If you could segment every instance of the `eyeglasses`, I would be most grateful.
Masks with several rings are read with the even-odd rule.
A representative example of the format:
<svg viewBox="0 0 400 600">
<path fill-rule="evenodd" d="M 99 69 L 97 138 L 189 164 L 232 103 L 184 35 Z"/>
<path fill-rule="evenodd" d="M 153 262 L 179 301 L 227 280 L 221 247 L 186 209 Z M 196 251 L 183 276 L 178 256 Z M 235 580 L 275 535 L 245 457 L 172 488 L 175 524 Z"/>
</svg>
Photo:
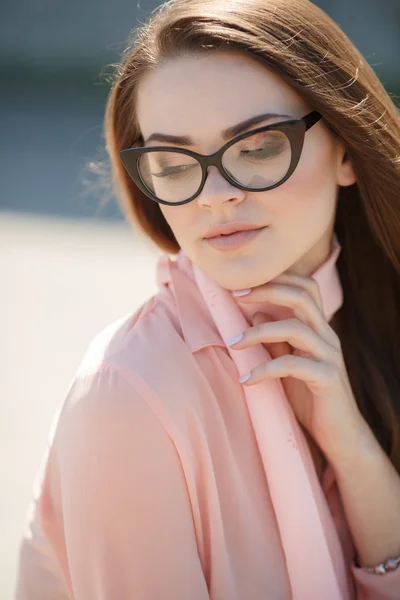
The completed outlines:
<svg viewBox="0 0 400 600">
<path fill-rule="evenodd" d="M 233 138 L 216 152 L 207 156 L 188 150 L 175 147 L 155 146 L 129 148 L 120 151 L 120 157 L 127 172 L 140 190 L 153 201 L 168 205 L 181 205 L 192 201 L 202 192 L 207 176 L 207 170 L 210 165 L 216 166 L 225 179 L 239 189 L 257 192 L 271 190 L 283 184 L 294 172 L 300 159 L 306 131 L 319 121 L 322 117 L 316 110 L 303 117 L 280 122 L 257 128 Z"/>
</svg>

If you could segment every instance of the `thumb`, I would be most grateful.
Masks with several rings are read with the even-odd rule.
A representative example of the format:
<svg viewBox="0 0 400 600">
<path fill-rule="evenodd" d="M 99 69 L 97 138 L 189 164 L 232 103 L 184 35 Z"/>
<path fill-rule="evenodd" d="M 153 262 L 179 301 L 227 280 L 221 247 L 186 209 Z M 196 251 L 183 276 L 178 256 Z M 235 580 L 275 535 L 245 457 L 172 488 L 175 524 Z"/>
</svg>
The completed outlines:
<svg viewBox="0 0 400 600">
<path fill-rule="evenodd" d="M 288 342 L 269 342 L 264 344 L 273 359 L 285 355 L 292 353 L 290 345 Z M 270 315 L 260 312 L 256 312 L 252 318 L 252 324 L 255 326 L 260 325 L 264 323 L 272 322 L 276 320 Z"/>
</svg>

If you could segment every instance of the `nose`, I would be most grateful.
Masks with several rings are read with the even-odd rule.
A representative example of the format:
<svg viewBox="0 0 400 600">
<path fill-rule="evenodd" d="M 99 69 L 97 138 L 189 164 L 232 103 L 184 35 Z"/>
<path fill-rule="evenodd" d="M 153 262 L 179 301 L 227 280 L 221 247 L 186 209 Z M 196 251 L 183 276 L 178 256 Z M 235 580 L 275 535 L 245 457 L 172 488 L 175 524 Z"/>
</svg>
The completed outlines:
<svg viewBox="0 0 400 600">
<path fill-rule="evenodd" d="M 207 170 L 207 177 L 203 188 L 197 199 L 199 206 L 211 208 L 228 202 L 238 204 L 245 198 L 246 191 L 236 187 L 227 180 L 220 172 L 216 166 L 209 166 Z"/>
</svg>

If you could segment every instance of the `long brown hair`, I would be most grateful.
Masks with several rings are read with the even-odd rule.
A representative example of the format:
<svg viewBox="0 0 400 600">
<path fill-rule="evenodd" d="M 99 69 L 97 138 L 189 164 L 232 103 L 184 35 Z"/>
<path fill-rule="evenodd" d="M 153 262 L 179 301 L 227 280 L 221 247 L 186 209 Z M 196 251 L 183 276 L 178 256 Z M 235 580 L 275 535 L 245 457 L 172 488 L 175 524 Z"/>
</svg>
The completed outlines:
<svg viewBox="0 0 400 600">
<path fill-rule="evenodd" d="M 181 54 L 239 50 L 259 61 L 293 87 L 323 118 L 327 127 L 344 142 L 357 176 L 357 184 L 339 189 L 335 231 L 343 249 L 337 262 L 344 293 L 344 302 L 335 319 L 351 384 L 362 414 L 400 474 L 400 155 L 400 126 L 398 109 L 370 66 L 344 33 L 323 11 L 307 0 L 173 0 L 162 5 L 145 24 L 134 30 L 115 72 L 105 114 L 105 136 L 112 169 L 112 182 L 126 216 L 166 252 L 175 254 L 179 246 L 158 205 L 142 194 L 127 174 L 120 161 L 118 151 L 143 142 L 135 114 L 136 93 L 141 76 L 165 61 Z"/>
</svg>

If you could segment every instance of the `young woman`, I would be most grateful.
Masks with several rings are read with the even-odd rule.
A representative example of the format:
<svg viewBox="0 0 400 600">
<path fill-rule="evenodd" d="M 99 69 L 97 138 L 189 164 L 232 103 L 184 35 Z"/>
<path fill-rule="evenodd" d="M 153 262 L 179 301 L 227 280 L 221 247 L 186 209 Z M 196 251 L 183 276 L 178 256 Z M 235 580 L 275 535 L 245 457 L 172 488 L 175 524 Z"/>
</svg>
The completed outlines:
<svg viewBox="0 0 400 600">
<path fill-rule="evenodd" d="M 137 31 L 118 68 L 106 111 L 105 129 L 116 188 L 129 218 L 166 252 L 158 264 L 159 292 L 135 313 L 110 325 L 93 340 L 70 388 L 55 423 L 35 500 L 30 529 L 21 548 L 17 598 L 100 600 L 335 600 L 400 598 L 400 216 L 399 171 L 400 124 L 396 107 L 366 61 L 326 14 L 306 0 L 177 0 L 166 3 Z"/>
</svg>

